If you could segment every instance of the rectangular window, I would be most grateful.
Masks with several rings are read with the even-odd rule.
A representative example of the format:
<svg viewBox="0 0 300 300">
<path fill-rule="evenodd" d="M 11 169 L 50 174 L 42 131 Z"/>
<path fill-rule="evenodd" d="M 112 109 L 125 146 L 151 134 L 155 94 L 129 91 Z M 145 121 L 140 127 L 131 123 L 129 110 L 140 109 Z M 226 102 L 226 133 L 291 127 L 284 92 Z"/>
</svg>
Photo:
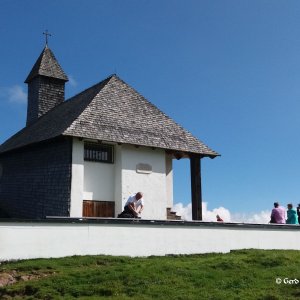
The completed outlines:
<svg viewBox="0 0 300 300">
<path fill-rule="evenodd" d="M 89 161 L 101 162 L 110 163 L 114 163 L 114 151 L 113 145 L 104 144 L 90 143 L 85 143 L 84 146 L 84 160 Z"/>
</svg>

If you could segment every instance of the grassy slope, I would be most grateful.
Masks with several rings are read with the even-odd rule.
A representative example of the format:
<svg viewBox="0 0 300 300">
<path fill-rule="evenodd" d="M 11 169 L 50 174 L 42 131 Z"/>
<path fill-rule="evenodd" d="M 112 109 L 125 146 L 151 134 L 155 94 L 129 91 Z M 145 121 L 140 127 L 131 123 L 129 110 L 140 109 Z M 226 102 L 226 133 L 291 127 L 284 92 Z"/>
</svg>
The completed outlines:
<svg viewBox="0 0 300 300">
<path fill-rule="evenodd" d="M 193 299 L 262 299 L 266 300 L 285 299 L 300 299 L 300 283 L 296 285 L 276 284 L 274 279 L 281 278 L 300 279 L 300 251 L 278 251 L 244 250 L 223 254 L 216 254 L 139 258 L 99 256 L 73 257 L 58 259 L 42 259 L 5 263 L 0 265 L 0 273 L 13 273 L 15 277 L 30 275 L 37 278 L 27 281 L 20 280 L 15 284 L 0 288 L 0 299 L 125 299 L 180 299 L 184 300 Z"/>
</svg>

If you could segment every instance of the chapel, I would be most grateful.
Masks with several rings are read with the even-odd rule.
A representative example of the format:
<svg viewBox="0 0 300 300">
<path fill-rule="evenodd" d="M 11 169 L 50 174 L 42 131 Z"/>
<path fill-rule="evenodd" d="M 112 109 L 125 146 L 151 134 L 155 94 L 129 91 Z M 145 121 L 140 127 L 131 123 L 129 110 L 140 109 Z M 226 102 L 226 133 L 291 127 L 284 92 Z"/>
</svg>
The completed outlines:
<svg viewBox="0 0 300 300">
<path fill-rule="evenodd" d="M 0 146 L 0 210 L 11 218 L 41 219 L 54 216 L 78 218 L 85 217 L 95 217 L 114 218 L 120 213 L 129 195 L 138 191 L 144 192 L 145 207 L 141 218 L 163 220 L 170 218 L 170 212 L 173 205 L 173 159 L 190 159 L 191 173 L 191 196 L 193 220 L 202 220 L 201 168 L 200 163 L 203 157 L 215 158 L 218 154 L 164 113 L 116 75 L 112 75 L 65 101 L 65 85 L 68 81 L 68 77 L 51 50 L 46 44 L 25 81 L 28 87 L 27 125 Z"/>
</svg>

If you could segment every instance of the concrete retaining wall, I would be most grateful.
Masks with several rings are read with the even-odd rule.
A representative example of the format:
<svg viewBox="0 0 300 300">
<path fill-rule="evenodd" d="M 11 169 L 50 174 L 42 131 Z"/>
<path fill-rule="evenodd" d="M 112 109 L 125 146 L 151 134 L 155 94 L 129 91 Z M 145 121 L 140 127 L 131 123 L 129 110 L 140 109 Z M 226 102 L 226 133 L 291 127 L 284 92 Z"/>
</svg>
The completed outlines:
<svg viewBox="0 0 300 300">
<path fill-rule="evenodd" d="M 17 259 L 61 257 L 76 255 L 93 255 L 100 254 L 111 255 L 142 256 L 176 254 L 189 254 L 219 252 L 223 253 L 238 249 L 291 249 L 300 250 L 300 226 L 260 225 L 232 224 L 204 223 L 205 222 L 161 221 L 139 220 L 138 221 L 109 219 L 93 220 L 70 219 L 66 221 L 60 219 L 47 221 L 0 221 L 0 261 Z"/>
</svg>

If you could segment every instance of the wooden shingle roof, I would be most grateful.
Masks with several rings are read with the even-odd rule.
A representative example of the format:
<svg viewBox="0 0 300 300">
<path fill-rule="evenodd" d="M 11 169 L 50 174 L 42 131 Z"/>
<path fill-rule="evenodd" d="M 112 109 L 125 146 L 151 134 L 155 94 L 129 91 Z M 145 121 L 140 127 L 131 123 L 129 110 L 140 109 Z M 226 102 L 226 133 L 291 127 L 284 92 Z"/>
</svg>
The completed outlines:
<svg viewBox="0 0 300 300">
<path fill-rule="evenodd" d="M 29 83 L 32 79 L 39 75 L 45 76 L 58 79 L 65 81 L 68 81 L 68 78 L 59 64 L 53 53 L 50 48 L 47 47 L 49 46 L 45 46 L 45 47 L 40 55 L 37 60 L 25 81 L 25 83 Z"/>
<path fill-rule="evenodd" d="M 113 75 L 61 104 L 56 107 L 40 118 L 33 124 L 23 129 L 0 146 L 0 152 L 4 152 L 27 145 L 50 139 L 61 135 L 92 139 L 113 142 L 160 148 L 170 150 L 200 154 L 204 156 L 214 157 L 219 155 L 170 118 L 117 76 Z"/>
</svg>

